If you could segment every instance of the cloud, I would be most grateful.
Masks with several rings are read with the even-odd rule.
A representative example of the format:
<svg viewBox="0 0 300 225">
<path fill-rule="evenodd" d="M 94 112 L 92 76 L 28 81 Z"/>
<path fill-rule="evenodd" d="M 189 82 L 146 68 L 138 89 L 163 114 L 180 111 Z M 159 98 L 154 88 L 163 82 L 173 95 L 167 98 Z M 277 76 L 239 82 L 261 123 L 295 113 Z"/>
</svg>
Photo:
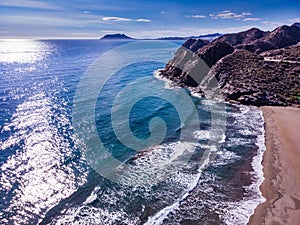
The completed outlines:
<svg viewBox="0 0 300 225">
<path fill-rule="evenodd" d="M 294 18 L 289 20 L 289 22 L 293 23 L 297 23 L 298 22 L 299 24 L 300 20 L 300 16 L 299 18 Z"/>
<path fill-rule="evenodd" d="M 103 17 L 102 20 L 107 21 L 115 21 L 117 22 L 128 21 L 141 22 L 148 23 L 152 21 L 149 19 L 142 19 L 144 18 L 136 19 L 137 20 L 128 18 L 116 17 Z"/>
<path fill-rule="evenodd" d="M 207 17 L 204 15 L 185 15 L 185 17 L 189 18 L 193 18 L 202 19 Z"/>
<path fill-rule="evenodd" d="M 83 14 L 91 14 L 91 12 L 89 11 L 83 11 Z"/>
<path fill-rule="evenodd" d="M 132 20 L 128 18 L 116 17 L 103 17 L 102 20 L 107 21 L 132 21 Z"/>
<path fill-rule="evenodd" d="M 167 13 L 164 11 L 159 12 L 162 14 L 163 14 Z"/>
<path fill-rule="evenodd" d="M 148 19 L 138 19 L 134 21 L 140 22 L 144 22 L 148 23 L 152 21 Z"/>
<path fill-rule="evenodd" d="M 219 19 L 217 18 L 224 19 L 234 19 L 239 20 L 245 18 L 247 16 L 249 16 L 253 14 L 249 12 L 243 12 L 240 14 L 233 12 L 229 10 L 224 10 L 224 11 L 216 13 L 209 14 L 210 17 L 214 19 Z"/>
<path fill-rule="evenodd" d="M 51 16 L 35 15 L 30 15 L 32 16 L 26 15 L 25 16 L 19 15 L 8 15 L 6 16 L 7 22 L 8 20 L 11 25 L 29 25 L 33 26 L 42 25 L 46 26 L 50 25 L 58 27 L 62 27 L 66 26 L 71 27 L 75 27 L 79 25 L 80 21 L 81 20 L 75 20 L 70 18 L 56 17 Z"/>
<path fill-rule="evenodd" d="M 243 19 L 243 21 L 259 21 L 262 19 L 260 18 L 247 18 Z"/>
<path fill-rule="evenodd" d="M 284 25 L 284 23 L 283 22 L 269 21 L 262 21 L 261 23 L 270 27 L 276 27 Z"/>
<path fill-rule="evenodd" d="M 261 25 L 262 23 L 261 28 L 264 30 L 272 30 L 280 26 L 285 25 L 285 23 L 284 22 L 274 21 L 261 21 Z"/>
<path fill-rule="evenodd" d="M 249 12 L 248 12 L 243 12 L 242 15 L 245 16 L 249 16 L 253 14 Z"/>
<path fill-rule="evenodd" d="M 25 8 L 35 8 L 40 9 L 57 10 L 61 10 L 62 8 L 56 5 L 51 4 L 44 2 L 37 1 L 31 0 L 1 0 L 0 2 L 0 6 L 14 7 Z"/>
</svg>

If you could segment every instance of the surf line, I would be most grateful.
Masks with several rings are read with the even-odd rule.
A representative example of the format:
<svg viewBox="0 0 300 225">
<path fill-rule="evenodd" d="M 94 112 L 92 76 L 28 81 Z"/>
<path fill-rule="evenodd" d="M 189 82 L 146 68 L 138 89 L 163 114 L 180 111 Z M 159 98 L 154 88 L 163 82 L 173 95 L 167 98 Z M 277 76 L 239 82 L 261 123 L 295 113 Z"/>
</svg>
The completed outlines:
<svg viewBox="0 0 300 225">
<path fill-rule="evenodd" d="M 211 152 L 210 150 L 206 157 L 203 161 L 202 165 L 198 168 L 198 173 L 196 179 L 194 179 L 190 186 L 188 188 L 186 192 L 175 202 L 171 205 L 164 208 L 159 211 L 153 216 L 149 217 L 148 221 L 143 225 L 158 225 L 162 223 L 167 217 L 169 213 L 178 209 L 180 205 L 180 201 L 181 202 L 189 196 L 190 192 L 195 189 L 197 185 L 203 171 L 205 167 L 209 164 L 210 160 L 210 156 L 212 151 L 216 151 L 215 147 L 214 146 L 210 147 L 213 148 Z"/>
</svg>

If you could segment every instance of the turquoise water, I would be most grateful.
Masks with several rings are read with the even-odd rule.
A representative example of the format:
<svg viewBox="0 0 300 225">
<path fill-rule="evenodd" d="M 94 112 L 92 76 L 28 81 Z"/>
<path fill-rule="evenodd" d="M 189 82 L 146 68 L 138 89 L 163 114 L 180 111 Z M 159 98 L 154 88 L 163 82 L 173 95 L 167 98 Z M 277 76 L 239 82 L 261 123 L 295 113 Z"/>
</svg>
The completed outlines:
<svg viewBox="0 0 300 225">
<path fill-rule="evenodd" d="M 163 67 L 172 56 L 180 43 L 166 42 L 140 42 L 136 45 L 133 43 L 90 40 L 12 41 L 2 41 L 0 43 L 0 176 L 1 189 L 0 218 L 1 224 L 179 224 L 245 224 L 256 206 L 262 199 L 258 190 L 258 186 L 262 179 L 260 163 L 263 146 L 263 121 L 259 108 L 233 105 L 220 105 L 216 102 L 192 96 L 189 91 L 174 87 L 167 81 L 159 77 L 155 71 Z M 106 151 L 127 168 L 120 176 L 117 183 L 112 180 L 91 161 L 100 155 L 99 139 Z M 165 128 L 166 132 L 159 142 L 135 151 L 133 143 L 129 141 L 132 133 L 137 139 L 144 141 Z M 152 119 L 158 117 L 164 121 L 165 127 L 158 123 L 153 123 L 153 127 L 149 127 Z M 196 110 L 197 121 L 189 119 L 193 111 L 189 107 L 191 102 Z M 212 110 L 226 121 L 214 121 L 213 127 Z M 89 122 L 89 103 L 95 101 L 92 118 Z M 89 84 L 83 81 L 97 67 L 97 77 L 89 77 Z M 124 105 L 129 105 L 133 103 L 128 117 L 124 116 Z M 104 76 L 115 66 L 121 64 L 109 77 Z M 92 86 L 103 78 L 103 87 Z M 134 101 L 142 93 L 146 93 L 144 98 Z M 88 85 L 81 94 L 79 86 Z M 122 132 L 128 126 L 131 132 Z M 181 155 L 190 154 L 188 160 Z M 168 160 L 176 154 L 176 160 Z M 186 101 L 181 102 L 184 96 L 188 96 Z M 127 96 L 125 90 L 132 90 Z M 222 126 L 224 122 L 226 126 L 224 131 Z M 95 124 L 95 133 L 91 128 Z"/>
</svg>

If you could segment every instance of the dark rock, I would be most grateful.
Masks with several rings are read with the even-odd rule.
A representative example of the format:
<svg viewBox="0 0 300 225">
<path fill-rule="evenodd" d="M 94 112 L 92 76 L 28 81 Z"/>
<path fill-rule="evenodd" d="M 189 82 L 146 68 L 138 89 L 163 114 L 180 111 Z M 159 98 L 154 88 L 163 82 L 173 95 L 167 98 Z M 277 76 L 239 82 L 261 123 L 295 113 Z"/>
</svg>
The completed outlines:
<svg viewBox="0 0 300 225">
<path fill-rule="evenodd" d="M 295 26 L 299 28 L 300 28 L 300 23 L 295 23 L 291 26 Z"/>
<path fill-rule="evenodd" d="M 196 52 L 197 50 L 205 45 L 206 45 L 210 42 L 205 40 L 200 39 L 196 39 L 190 38 L 192 39 L 189 39 L 183 43 L 183 47 L 185 47 L 192 51 L 192 52 Z"/>
<path fill-rule="evenodd" d="M 263 58 L 255 54 L 245 50 L 236 50 L 234 53 L 224 57 L 221 61 L 215 64 L 211 69 L 222 86 L 222 91 L 226 100 L 234 100 L 247 105 L 254 105 L 258 106 L 263 105 L 279 105 L 284 106 L 292 103 L 289 99 L 293 92 L 300 90 L 300 84 L 299 73 L 290 74 L 291 71 L 299 66 L 299 64 L 293 63 L 285 63 L 268 61 L 264 61 Z"/>
<path fill-rule="evenodd" d="M 233 46 L 247 44 L 251 43 L 251 42 L 261 38 L 265 36 L 268 33 L 255 28 L 253 28 L 246 31 L 241 32 L 232 34 L 226 34 L 216 39 L 215 41 L 225 42 L 230 45 Z"/>
<path fill-rule="evenodd" d="M 255 40 L 257 41 L 253 41 L 252 43 L 240 46 L 241 49 L 245 49 L 251 52 L 258 53 L 259 53 L 273 49 L 274 49 L 274 46 L 269 43 L 262 40 Z"/>
<path fill-rule="evenodd" d="M 281 48 L 296 44 L 300 41 L 300 28 L 297 26 L 289 26 L 285 25 L 280 27 L 279 27 L 274 30 L 264 37 L 263 40 L 264 41 L 274 46 L 274 50 L 276 48 Z"/>
<path fill-rule="evenodd" d="M 217 42 L 215 41 L 201 48 L 197 51 L 197 53 L 206 63 L 210 68 L 213 64 L 214 64 L 219 60 L 225 56 L 234 52 L 234 48 L 224 42 Z"/>
<path fill-rule="evenodd" d="M 272 50 L 261 53 L 262 56 L 270 59 L 279 60 L 283 60 L 299 62 L 300 64 L 300 44 L 299 44 L 288 47 Z"/>
</svg>

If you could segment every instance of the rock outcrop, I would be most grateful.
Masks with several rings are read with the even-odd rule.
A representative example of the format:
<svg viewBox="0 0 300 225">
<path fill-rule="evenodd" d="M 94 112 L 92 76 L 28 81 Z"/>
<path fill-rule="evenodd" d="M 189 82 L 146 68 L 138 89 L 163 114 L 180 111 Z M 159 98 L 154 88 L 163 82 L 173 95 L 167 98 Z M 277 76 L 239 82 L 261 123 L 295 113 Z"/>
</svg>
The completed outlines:
<svg viewBox="0 0 300 225">
<path fill-rule="evenodd" d="M 226 100 L 233 100 L 248 105 L 254 105 L 258 106 L 263 105 L 280 105 L 285 106 L 293 103 L 297 103 L 292 96 L 297 95 L 300 90 L 300 64 L 274 61 L 267 61 L 261 56 L 250 52 L 246 50 L 238 49 L 232 54 L 225 57 L 211 68 L 212 72 L 218 80 L 223 93 Z"/>
<path fill-rule="evenodd" d="M 234 49 L 233 47 L 224 42 L 215 41 L 211 43 L 199 49 L 198 49 L 196 53 L 203 59 L 206 64 L 210 67 L 216 63 L 219 60 L 225 56 L 229 54 L 233 53 Z"/>
<path fill-rule="evenodd" d="M 203 47 L 205 45 L 209 44 L 210 42 L 205 40 L 199 39 L 195 39 L 192 38 L 188 39 L 185 43 L 184 41 L 183 46 L 187 48 L 188 50 L 189 48 L 192 52 L 196 52 L 199 49 Z"/>
<path fill-rule="evenodd" d="M 219 87 L 225 99 L 229 101 L 234 101 L 243 104 L 260 106 L 263 105 L 280 105 L 284 106 L 294 104 L 300 104 L 300 24 L 296 23 L 291 26 L 281 26 L 270 32 L 265 32 L 255 28 L 234 34 L 227 34 L 220 37 L 210 43 L 199 39 L 188 39 L 176 53 L 174 57 L 160 73 L 180 86 L 192 88 L 204 96 L 205 94 L 199 85 L 199 81 L 205 76 L 215 77 L 218 82 Z M 207 66 L 208 70 L 202 65 L 202 70 L 196 69 L 204 61 Z M 203 60 L 195 60 L 200 58 Z"/>
</svg>

